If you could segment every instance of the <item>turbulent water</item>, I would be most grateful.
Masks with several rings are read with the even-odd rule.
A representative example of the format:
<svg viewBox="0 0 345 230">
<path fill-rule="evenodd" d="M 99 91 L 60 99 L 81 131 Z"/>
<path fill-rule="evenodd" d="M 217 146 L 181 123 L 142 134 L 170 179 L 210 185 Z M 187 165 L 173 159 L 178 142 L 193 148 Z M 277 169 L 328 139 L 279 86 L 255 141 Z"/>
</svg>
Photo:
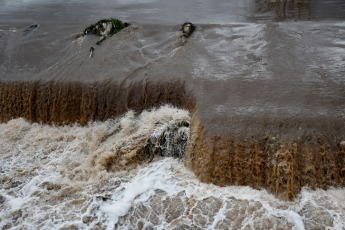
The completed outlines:
<svg viewBox="0 0 345 230">
<path fill-rule="evenodd" d="M 212 1 L 190 0 L 103 0 L 99 1 L 61 0 L 0 0 L 0 122 L 0 228 L 5 229 L 279 229 L 345 229 L 345 168 L 345 3 L 341 0 L 218 0 Z M 128 27 L 97 45 L 99 38 L 95 36 L 82 36 L 83 29 L 101 19 L 114 17 L 130 23 Z M 181 25 L 188 20 L 196 25 L 196 31 L 187 39 L 182 36 Z"/>
<path fill-rule="evenodd" d="M 86 125 L 51 126 L 28 122 L 20 118 L 1 125 L 0 137 L 1 165 L 0 228 L 5 229 L 178 229 L 291 229 L 319 229 L 326 228 L 341 229 L 345 223 L 344 189 L 331 189 L 327 191 L 304 189 L 293 202 L 282 201 L 264 191 L 256 190 L 241 186 L 220 187 L 210 184 L 201 183 L 194 173 L 185 167 L 182 160 L 176 158 L 156 156 L 151 163 L 147 158 L 137 167 L 133 167 L 139 160 L 132 160 L 149 139 L 159 135 L 171 125 L 181 122 L 190 122 L 189 112 L 166 106 L 156 110 L 146 111 L 137 116 L 131 111 L 117 119 L 104 122 L 91 122 Z M 113 157 L 117 158 L 112 163 L 115 169 L 127 166 L 127 170 L 109 170 L 107 166 Z M 189 127 L 182 131 L 189 135 Z"/>
</svg>

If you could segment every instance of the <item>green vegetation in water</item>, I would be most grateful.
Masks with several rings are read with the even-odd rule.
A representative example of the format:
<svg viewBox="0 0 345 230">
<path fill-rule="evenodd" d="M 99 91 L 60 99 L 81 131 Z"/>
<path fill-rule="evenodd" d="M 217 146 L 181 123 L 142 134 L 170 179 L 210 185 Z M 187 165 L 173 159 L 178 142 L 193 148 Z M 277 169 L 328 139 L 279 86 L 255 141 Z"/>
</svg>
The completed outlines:
<svg viewBox="0 0 345 230">
<path fill-rule="evenodd" d="M 113 18 L 109 18 L 111 19 L 103 19 L 94 24 L 92 24 L 84 29 L 83 34 L 84 36 L 89 35 L 97 35 L 102 37 L 100 41 L 96 43 L 99 45 L 102 41 L 104 41 L 105 40 L 107 36 L 111 36 L 117 33 L 121 30 L 129 26 L 129 24 L 128 23 L 124 23 L 120 20 Z"/>
</svg>

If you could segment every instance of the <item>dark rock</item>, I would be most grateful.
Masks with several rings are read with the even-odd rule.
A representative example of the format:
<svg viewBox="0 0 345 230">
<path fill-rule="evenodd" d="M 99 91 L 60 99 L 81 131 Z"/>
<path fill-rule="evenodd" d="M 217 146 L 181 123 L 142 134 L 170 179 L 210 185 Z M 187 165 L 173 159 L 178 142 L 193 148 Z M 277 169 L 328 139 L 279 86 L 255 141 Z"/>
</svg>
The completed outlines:
<svg viewBox="0 0 345 230">
<path fill-rule="evenodd" d="M 6 200 L 6 198 L 4 196 L 0 195 L 0 205 L 4 203 Z"/>
<path fill-rule="evenodd" d="M 165 157 L 184 158 L 189 138 L 189 131 L 190 133 L 189 123 L 185 121 L 177 123 L 169 126 L 165 129 L 159 134 L 151 137 L 148 141 L 146 146 L 144 147 L 143 154 L 151 156 L 149 162 L 152 161 L 153 157 L 156 155 L 164 156 Z"/>
<path fill-rule="evenodd" d="M 193 23 L 187 22 L 186 22 L 182 25 L 181 29 L 182 33 L 181 40 L 182 38 L 182 43 L 186 43 L 187 42 L 187 38 L 189 38 L 194 31 L 195 31 L 196 27 Z"/>
<path fill-rule="evenodd" d="M 111 195 L 99 195 L 101 196 L 96 196 L 96 198 L 101 199 L 103 200 L 101 201 L 106 201 L 110 199 L 111 199 Z"/>
<path fill-rule="evenodd" d="M 34 24 L 32 25 L 26 29 L 24 30 L 23 35 L 23 36 L 27 36 L 29 34 L 36 28 L 37 28 L 38 25 L 36 24 Z"/>
</svg>

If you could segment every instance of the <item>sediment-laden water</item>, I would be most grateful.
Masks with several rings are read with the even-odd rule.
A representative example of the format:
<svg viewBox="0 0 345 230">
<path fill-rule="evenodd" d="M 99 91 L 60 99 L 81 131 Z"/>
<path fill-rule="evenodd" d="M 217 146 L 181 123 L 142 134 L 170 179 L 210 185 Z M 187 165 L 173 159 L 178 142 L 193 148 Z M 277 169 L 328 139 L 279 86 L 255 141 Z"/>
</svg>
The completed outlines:
<svg viewBox="0 0 345 230">
<path fill-rule="evenodd" d="M 0 227 L 6 229 L 207 229 L 344 229 L 345 141 L 345 23 L 345 4 L 341 1 L 316 0 L 276 1 L 249 0 L 239 1 L 202 1 L 132 0 L 100 1 L 12 1 L 2 0 L 0 10 L 0 151 Z M 91 24 L 113 16 L 131 24 L 118 33 L 104 40 L 94 35 L 83 36 L 82 32 Z M 180 27 L 186 22 L 192 22 L 197 28 L 188 38 Z"/>
<path fill-rule="evenodd" d="M 183 122 L 189 123 L 191 118 L 187 111 L 165 106 L 156 110 L 146 111 L 136 115 L 132 112 L 128 112 L 118 119 L 101 122 L 91 122 L 84 126 L 77 125 L 53 126 L 31 123 L 20 118 L 1 125 L 0 137 L 1 165 L 1 211 L 0 216 L 2 229 L 115 229 L 240 229 L 292 229 L 315 229 L 326 228 L 341 229 L 345 223 L 344 202 L 343 189 L 315 190 L 304 188 L 294 201 L 282 201 L 265 191 L 242 186 L 233 186 L 221 187 L 211 184 L 202 183 L 191 170 L 185 167 L 183 158 L 163 157 L 157 154 L 150 163 L 151 156 L 141 154 L 149 139 L 153 141 L 173 125 Z M 189 127 L 181 127 L 169 141 L 189 135 Z"/>
</svg>

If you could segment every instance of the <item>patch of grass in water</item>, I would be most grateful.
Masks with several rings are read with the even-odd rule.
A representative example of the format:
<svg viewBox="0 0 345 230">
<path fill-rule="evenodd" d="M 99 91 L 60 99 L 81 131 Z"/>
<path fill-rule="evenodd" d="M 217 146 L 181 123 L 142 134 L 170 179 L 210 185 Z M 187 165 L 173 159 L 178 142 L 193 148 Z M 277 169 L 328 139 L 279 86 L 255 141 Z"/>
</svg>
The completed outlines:
<svg viewBox="0 0 345 230">
<path fill-rule="evenodd" d="M 128 23 L 124 23 L 120 20 L 115 18 L 111 18 L 109 19 L 103 19 L 99 21 L 96 23 L 92 24 L 84 29 L 83 33 L 84 37 L 86 35 L 92 34 L 96 35 L 101 36 L 113 35 L 117 33 L 121 30 L 129 26 L 129 24 Z M 101 33 L 106 29 L 103 27 L 103 23 L 108 23 L 110 22 L 112 23 L 112 27 L 109 33 L 110 34 L 105 35 Z"/>
</svg>

